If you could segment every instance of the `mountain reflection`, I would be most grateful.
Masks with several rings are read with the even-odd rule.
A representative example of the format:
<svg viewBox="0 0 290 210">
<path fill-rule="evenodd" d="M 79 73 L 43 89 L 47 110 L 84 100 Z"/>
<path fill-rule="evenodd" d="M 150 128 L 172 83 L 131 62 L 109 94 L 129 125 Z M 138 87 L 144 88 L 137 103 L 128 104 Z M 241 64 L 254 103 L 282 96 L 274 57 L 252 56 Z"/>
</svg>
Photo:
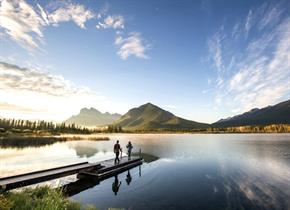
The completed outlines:
<svg viewBox="0 0 290 210">
<path fill-rule="evenodd" d="M 100 151 L 97 148 L 93 147 L 84 146 L 80 145 L 77 145 L 73 148 L 76 152 L 77 156 L 82 158 L 84 157 L 88 158 L 93 156 Z"/>
</svg>

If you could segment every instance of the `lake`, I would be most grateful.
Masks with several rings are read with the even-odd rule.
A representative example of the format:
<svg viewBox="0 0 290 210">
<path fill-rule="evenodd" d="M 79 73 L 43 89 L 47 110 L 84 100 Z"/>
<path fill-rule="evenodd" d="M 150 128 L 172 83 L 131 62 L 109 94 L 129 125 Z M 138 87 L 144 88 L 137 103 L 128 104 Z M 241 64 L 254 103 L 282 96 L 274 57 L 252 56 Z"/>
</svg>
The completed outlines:
<svg viewBox="0 0 290 210">
<path fill-rule="evenodd" d="M 123 149 L 129 140 L 133 143 L 135 153 L 141 148 L 145 161 L 142 165 L 99 183 L 81 182 L 76 184 L 77 190 L 71 195 L 71 199 L 77 200 L 84 204 L 94 204 L 100 209 L 116 208 L 131 209 L 148 209 L 152 210 L 165 209 L 248 209 L 290 210 L 290 134 L 158 134 L 116 134 L 109 136 L 111 141 L 74 141 L 32 145 L 28 146 L 0 145 L 0 177 L 79 162 L 86 161 L 93 162 L 113 158 L 115 154 L 111 151 L 115 142 L 118 138 Z M 75 176 L 71 176 L 49 182 L 53 186 L 66 185 L 77 180 Z M 112 187 L 118 182 L 118 189 Z"/>
</svg>

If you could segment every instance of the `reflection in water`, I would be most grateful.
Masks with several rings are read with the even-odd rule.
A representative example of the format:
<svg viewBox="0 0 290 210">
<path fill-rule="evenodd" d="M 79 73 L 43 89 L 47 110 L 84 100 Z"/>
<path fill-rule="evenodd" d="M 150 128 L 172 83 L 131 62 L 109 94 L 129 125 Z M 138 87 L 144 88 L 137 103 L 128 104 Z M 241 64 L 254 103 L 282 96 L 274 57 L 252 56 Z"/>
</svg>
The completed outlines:
<svg viewBox="0 0 290 210">
<path fill-rule="evenodd" d="M 118 192 L 121 185 L 121 180 L 119 183 L 118 176 L 119 175 L 115 175 L 113 184 L 112 185 L 112 191 L 113 191 L 116 196 Z"/>
<path fill-rule="evenodd" d="M 78 180 L 61 186 L 60 188 L 65 194 L 66 195 L 70 197 L 72 196 L 80 193 L 96 186 L 97 185 L 102 184 L 100 183 L 107 180 L 105 179 L 110 179 L 110 176 L 105 178 L 100 179 L 83 175 L 78 174 L 80 175 L 77 175 Z M 120 172 L 116 174 L 112 174 L 111 177 L 113 176 L 114 177 L 114 181 L 112 185 L 112 190 L 116 196 L 118 192 L 121 184 L 121 180 L 119 183 L 118 175 L 124 173 L 124 171 L 120 171 Z M 126 180 L 128 186 L 130 184 L 132 180 L 132 176 L 131 175 L 130 170 L 136 167 L 133 166 L 127 171 Z M 139 173 L 141 177 L 141 165 L 139 165 Z"/>
<path fill-rule="evenodd" d="M 140 155 L 146 163 L 149 163 L 155 161 L 159 159 L 157 156 L 151 154 L 145 153 L 141 153 Z M 139 156 L 139 153 L 135 153 L 133 154 L 131 155 L 133 156 Z"/>
<path fill-rule="evenodd" d="M 51 145 L 60 141 L 56 138 L 52 137 L 38 137 L 40 138 L 34 137 L 26 137 L 28 138 L 22 137 L 16 137 L 12 138 L 8 138 L 4 139 L 0 138 L 0 148 L 17 148 L 22 149 L 28 147 L 40 147 L 48 145 Z"/>
<path fill-rule="evenodd" d="M 68 183 L 68 184 L 62 186 L 61 189 L 64 193 L 65 195 L 70 197 L 74 195 L 78 194 L 83 191 L 87 190 L 94 187 L 100 183 L 98 179 L 78 179 L 77 181 Z"/>
<path fill-rule="evenodd" d="M 140 178 L 142 174 L 141 173 L 141 164 L 139 167 L 139 176 Z"/>
<path fill-rule="evenodd" d="M 75 145 L 77 146 L 73 147 L 76 152 L 77 156 L 82 158 L 85 157 L 87 158 L 92 157 L 100 151 L 97 148 L 85 146 L 79 145 Z"/>
<path fill-rule="evenodd" d="M 127 186 L 128 184 L 129 186 L 132 180 L 131 173 L 130 175 L 130 171 L 129 169 L 126 177 Z M 140 167 L 140 166 L 139 165 L 139 167 Z"/>
<path fill-rule="evenodd" d="M 289 209 L 290 205 L 289 199 L 290 197 L 290 188 L 289 190 L 290 176 L 288 172 L 288 176 L 280 176 L 284 173 L 277 174 L 277 171 L 270 171 L 274 168 L 268 168 L 267 164 L 270 162 L 260 163 L 258 159 L 251 159 L 249 162 L 247 161 L 239 165 L 243 167 L 232 166 L 230 162 L 226 165 L 223 163 L 220 171 L 220 176 L 217 176 L 216 182 L 222 184 L 221 190 L 222 189 L 226 197 L 226 207 L 231 208 L 240 209 L 242 205 L 248 209 Z M 255 163 L 253 166 L 253 161 Z M 281 170 L 276 168 L 276 170 Z"/>
<path fill-rule="evenodd" d="M 112 177 L 100 183 L 96 180 L 82 179 L 70 184 L 67 188 L 69 195 L 73 195 L 72 199 L 78 200 L 85 204 L 95 204 L 99 209 L 118 208 L 143 210 L 141 209 L 203 209 L 207 210 L 232 209 L 241 209 L 286 210 L 290 210 L 290 134 L 269 134 L 265 135 L 259 134 L 221 135 L 206 134 L 184 135 L 110 135 L 112 141 L 102 142 L 83 141 L 75 142 L 62 142 L 38 148 L 24 148 L 20 150 L 0 147 L 0 175 L 16 173 L 23 170 L 42 169 L 41 167 L 53 167 L 58 164 L 64 165 L 70 163 L 86 161 L 93 162 L 114 158 L 113 148 L 115 140 L 119 139 L 122 147 L 131 141 L 134 146 L 133 152 L 141 150 L 146 154 L 142 154 L 145 162 L 142 166 L 142 177 L 141 179 L 141 165 L 118 175 L 117 181 Z M 113 187 L 119 186 L 116 195 L 112 193 Z M 120 182 L 128 183 L 121 186 Z M 89 147 L 97 150 L 90 151 Z"/>
</svg>

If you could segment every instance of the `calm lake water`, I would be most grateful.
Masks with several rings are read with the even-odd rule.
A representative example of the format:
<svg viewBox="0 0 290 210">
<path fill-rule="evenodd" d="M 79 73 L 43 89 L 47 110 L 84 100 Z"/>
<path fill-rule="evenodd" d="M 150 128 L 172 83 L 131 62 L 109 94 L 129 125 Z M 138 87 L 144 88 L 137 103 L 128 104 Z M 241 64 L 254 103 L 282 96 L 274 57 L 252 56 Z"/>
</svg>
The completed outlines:
<svg viewBox="0 0 290 210">
<path fill-rule="evenodd" d="M 94 204 L 100 209 L 116 208 L 133 209 L 148 209 L 152 210 L 165 209 L 248 209 L 290 210 L 290 134 L 218 134 L 197 134 L 193 135 L 183 134 L 179 135 L 175 134 L 149 134 L 137 135 L 110 135 L 111 141 L 75 141 L 25 147 L 0 145 L 0 177 L 83 161 L 93 162 L 108 159 L 114 157 L 112 150 L 113 145 L 118 138 L 124 148 L 129 139 L 132 143 L 136 152 L 141 148 L 146 161 L 143 165 L 122 173 L 118 175 L 117 180 L 113 177 L 98 184 L 86 181 L 78 182 L 74 185 L 76 189 L 72 194 L 71 198 L 86 204 Z M 49 182 L 52 186 L 63 185 L 76 181 L 75 175 L 70 177 Z M 112 189 L 116 181 L 120 189 Z"/>
</svg>

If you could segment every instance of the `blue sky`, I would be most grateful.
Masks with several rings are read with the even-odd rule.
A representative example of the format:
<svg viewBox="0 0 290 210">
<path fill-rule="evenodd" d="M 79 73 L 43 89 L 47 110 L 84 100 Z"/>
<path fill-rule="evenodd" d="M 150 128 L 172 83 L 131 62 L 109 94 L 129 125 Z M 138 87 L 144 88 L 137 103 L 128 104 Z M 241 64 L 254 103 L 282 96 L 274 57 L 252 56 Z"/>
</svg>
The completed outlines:
<svg viewBox="0 0 290 210">
<path fill-rule="evenodd" d="M 1 0 L 0 8 L 0 116 L 33 119 L 63 120 L 71 115 L 76 113 L 83 107 L 94 107 L 102 111 L 117 112 L 123 114 L 131 108 L 147 102 L 151 102 L 184 118 L 204 122 L 212 122 L 247 111 L 253 108 L 271 105 L 290 98 L 290 14 L 289 1 L 213 1 L 208 0 L 194 1 L 169 1 L 165 0 L 139 1 L 33 1 L 15 0 L 11 1 Z"/>
</svg>

